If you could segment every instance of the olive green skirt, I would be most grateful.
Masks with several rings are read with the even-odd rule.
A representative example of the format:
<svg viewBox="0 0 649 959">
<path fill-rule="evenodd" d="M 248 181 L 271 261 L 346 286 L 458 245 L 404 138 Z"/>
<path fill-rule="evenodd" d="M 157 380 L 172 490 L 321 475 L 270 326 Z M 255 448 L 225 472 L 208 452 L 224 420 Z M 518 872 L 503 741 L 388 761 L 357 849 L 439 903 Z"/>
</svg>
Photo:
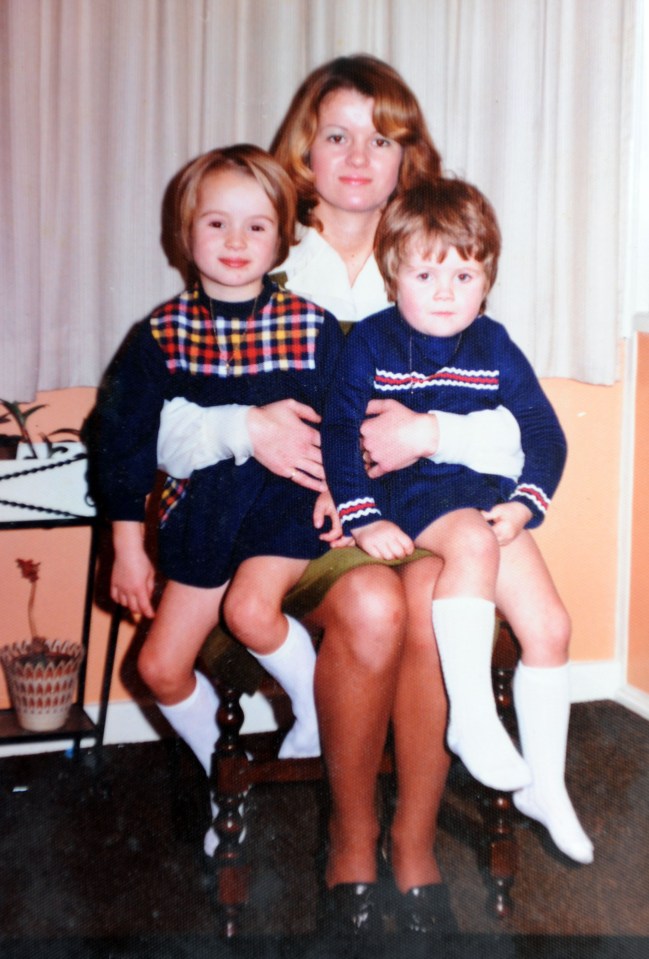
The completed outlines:
<svg viewBox="0 0 649 959">
<path fill-rule="evenodd" d="M 429 555 L 427 551 L 419 549 L 403 560 L 385 561 L 374 559 L 357 547 L 331 549 L 318 559 L 311 561 L 300 579 L 287 595 L 282 607 L 286 613 L 299 619 L 317 607 L 333 584 L 349 570 L 366 565 L 379 565 L 396 566 L 411 562 Z M 208 635 L 199 655 L 202 667 L 210 675 L 225 682 L 250 695 L 257 690 L 265 673 L 255 658 L 237 641 L 230 636 L 224 628 L 218 626 Z"/>
</svg>

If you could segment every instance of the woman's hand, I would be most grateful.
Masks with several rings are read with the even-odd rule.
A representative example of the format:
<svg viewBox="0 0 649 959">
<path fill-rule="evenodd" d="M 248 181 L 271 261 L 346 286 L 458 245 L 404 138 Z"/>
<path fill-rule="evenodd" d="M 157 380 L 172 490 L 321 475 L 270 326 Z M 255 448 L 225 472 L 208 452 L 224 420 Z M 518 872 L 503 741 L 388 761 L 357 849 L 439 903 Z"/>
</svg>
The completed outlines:
<svg viewBox="0 0 649 959">
<path fill-rule="evenodd" d="M 404 558 L 412 553 L 415 547 L 412 539 L 395 524 L 387 520 L 378 520 L 354 531 L 353 537 L 357 545 L 369 555 L 377 559 L 391 560 Z"/>
<path fill-rule="evenodd" d="M 320 446 L 320 433 L 308 423 L 319 423 L 321 418 L 312 408 L 293 399 L 287 399 L 249 410 L 247 423 L 255 459 L 275 474 L 292 479 L 297 484 L 320 493 L 326 489 Z"/>
<path fill-rule="evenodd" d="M 532 511 L 522 503 L 518 502 L 499 503 L 489 511 L 482 511 L 482 515 L 491 526 L 498 542 L 501 547 L 505 546 L 516 538 L 532 517 Z"/>
<path fill-rule="evenodd" d="M 115 554 L 111 578 L 110 594 L 113 601 L 128 608 L 131 613 L 139 614 L 152 619 L 156 615 L 151 602 L 155 581 L 155 570 L 144 548 L 143 541 L 143 530 L 140 523 L 128 521 L 113 522 L 113 539 Z"/>
<path fill-rule="evenodd" d="M 319 494 L 314 507 L 313 520 L 315 529 L 322 529 L 326 519 L 329 518 L 331 522 L 331 530 L 320 534 L 320 539 L 329 543 L 331 548 L 339 548 L 353 544 L 353 538 L 349 536 L 344 536 L 338 512 L 328 489 Z"/>
<path fill-rule="evenodd" d="M 367 408 L 367 417 L 361 425 L 361 440 L 366 468 L 369 477 L 374 479 L 393 471 L 405 468 L 422 458 L 435 455 L 439 438 L 436 417 L 432 414 L 416 414 L 394 399 L 375 399 L 370 401 Z"/>
</svg>

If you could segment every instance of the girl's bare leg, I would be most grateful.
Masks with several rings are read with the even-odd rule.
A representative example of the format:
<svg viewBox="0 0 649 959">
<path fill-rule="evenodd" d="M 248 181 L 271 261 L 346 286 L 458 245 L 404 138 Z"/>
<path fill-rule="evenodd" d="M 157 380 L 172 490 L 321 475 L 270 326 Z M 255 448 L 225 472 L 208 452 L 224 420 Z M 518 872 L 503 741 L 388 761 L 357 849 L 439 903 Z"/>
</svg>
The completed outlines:
<svg viewBox="0 0 649 959">
<path fill-rule="evenodd" d="M 323 754 L 326 759 L 332 804 L 329 832 L 329 851 L 325 879 L 328 887 L 346 883 L 371 883 L 376 881 L 376 856 L 379 827 L 376 808 L 376 784 L 393 702 L 396 677 L 401 652 L 405 619 L 404 594 L 397 574 L 387 566 L 371 565 L 349 571 L 334 584 L 310 619 L 325 630 L 316 665 L 316 694 Z"/>
<path fill-rule="evenodd" d="M 175 731 L 186 741 L 209 776 L 212 755 L 218 735 L 216 717 L 219 701 L 215 690 L 209 679 L 194 670 L 195 659 L 207 633 L 217 623 L 222 597 L 228 584 L 214 589 L 200 589 L 169 581 L 166 587 L 150 631 L 143 645 L 138 662 L 140 674 L 157 699 L 160 710 Z"/>
<path fill-rule="evenodd" d="M 310 635 L 303 625 L 293 618 L 284 614 L 281 609 L 283 598 L 300 577 L 307 565 L 307 561 L 278 557 L 261 556 L 245 560 L 238 569 L 224 602 L 224 618 L 235 636 L 245 644 L 270 675 L 278 681 L 290 698 L 295 722 L 285 737 L 279 751 L 279 758 L 311 757 L 320 755 L 319 729 L 314 696 L 315 649 Z"/>
<path fill-rule="evenodd" d="M 392 867 L 397 888 L 402 892 L 424 885 L 441 883 L 442 879 L 435 855 L 435 846 L 438 814 L 450 763 L 450 757 L 444 744 L 448 710 L 446 696 L 430 613 L 432 594 L 441 566 L 439 559 L 433 557 L 401 566 L 400 573 L 406 596 L 407 620 L 405 643 L 398 674 L 395 700 L 392 714 L 398 788 L 397 805 L 391 832 L 391 849 Z"/>
<path fill-rule="evenodd" d="M 531 535 L 524 530 L 512 543 L 503 548 L 497 592 L 499 605 L 521 643 L 523 657 L 514 677 L 514 698 L 523 752 L 533 775 L 532 784 L 514 793 L 514 803 L 520 811 L 545 825 L 557 846 L 568 856 L 581 863 L 593 861 L 593 846 L 580 824 L 566 789 L 564 777 L 570 706 L 568 651 L 570 632 L 569 618 L 541 555 Z"/>
</svg>

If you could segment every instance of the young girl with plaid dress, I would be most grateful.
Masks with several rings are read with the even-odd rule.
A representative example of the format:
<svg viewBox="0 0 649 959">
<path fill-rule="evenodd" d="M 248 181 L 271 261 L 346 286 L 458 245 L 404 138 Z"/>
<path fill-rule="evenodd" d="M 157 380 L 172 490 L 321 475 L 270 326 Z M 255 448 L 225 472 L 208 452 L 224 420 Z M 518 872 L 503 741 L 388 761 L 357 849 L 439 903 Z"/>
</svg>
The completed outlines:
<svg viewBox="0 0 649 959">
<path fill-rule="evenodd" d="M 319 755 L 319 737 L 313 697 L 315 654 L 311 638 L 303 626 L 280 611 L 283 596 L 300 577 L 309 560 L 318 557 L 340 533 L 328 492 L 317 494 L 268 470 L 253 458 L 230 459 L 194 472 L 189 480 L 167 479 L 161 498 L 158 541 L 159 566 L 167 581 L 157 610 L 151 605 L 155 571 L 144 546 L 145 499 L 155 485 L 159 420 L 164 401 L 181 396 L 204 407 L 225 404 L 265 405 L 286 398 L 320 411 L 343 336 L 333 315 L 269 281 L 267 273 L 286 257 L 294 236 L 296 197 L 291 180 L 275 160 L 259 148 L 243 144 L 198 156 L 179 174 L 176 184 L 176 227 L 180 250 L 195 281 L 181 294 L 161 306 L 136 327 L 114 362 L 98 408 L 100 489 L 105 508 L 112 523 L 115 553 L 110 596 L 133 612 L 154 618 L 138 659 L 139 672 L 155 696 L 163 715 L 194 751 L 208 773 L 214 743 L 206 743 L 202 726 L 212 722 L 219 702 L 210 681 L 193 667 L 202 642 L 223 613 L 236 634 L 291 697 L 295 720 L 279 755 Z M 246 630 L 237 632 L 237 597 L 253 589 L 257 602 L 254 616 L 247 601 Z M 327 515 L 332 526 L 323 532 Z"/>
</svg>

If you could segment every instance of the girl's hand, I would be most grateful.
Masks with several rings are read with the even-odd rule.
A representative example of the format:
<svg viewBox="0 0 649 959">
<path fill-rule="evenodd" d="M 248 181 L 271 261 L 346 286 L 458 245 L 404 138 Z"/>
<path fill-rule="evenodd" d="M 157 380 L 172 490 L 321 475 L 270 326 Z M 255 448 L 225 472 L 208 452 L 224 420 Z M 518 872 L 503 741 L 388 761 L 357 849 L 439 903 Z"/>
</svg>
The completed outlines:
<svg viewBox="0 0 649 959">
<path fill-rule="evenodd" d="M 313 518 L 314 527 L 318 530 L 322 528 L 327 517 L 331 520 L 331 529 L 327 532 L 323 532 L 319 538 L 329 544 L 331 548 L 338 548 L 353 544 L 353 538 L 349 536 L 343 536 L 341 522 L 330 492 L 327 489 L 318 496 L 314 507 Z"/>
<path fill-rule="evenodd" d="M 415 547 L 412 539 L 395 524 L 387 520 L 379 520 L 360 528 L 353 533 L 353 537 L 357 545 L 372 557 L 385 560 L 402 559 L 411 554 Z"/>
<path fill-rule="evenodd" d="M 110 595 L 115 602 L 128 608 L 131 613 L 139 614 L 152 619 L 155 613 L 151 602 L 155 583 L 155 570 L 144 548 L 142 527 L 138 522 L 113 522 L 113 538 L 115 554 L 111 578 Z"/>
<path fill-rule="evenodd" d="M 290 478 L 299 485 L 320 492 L 326 488 L 320 445 L 320 433 L 308 423 L 319 423 L 321 418 L 312 408 L 293 399 L 288 399 L 251 409 L 248 414 L 247 423 L 254 456 L 260 463 L 277 475 Z"/>
<path fill-rule="evenodd" d="M 394 399 L 376 399 L 369 402 L 366 412 L 368 416 L 361 425 L 361 440 L 366 468 L 369 477 L 374 479 L 393 471 L 405 468 L 422 458 L 435 455 L 439 440 L 437 420 L 434 414 L 416 414 Z"/>
<path fill-rule="evenodd" d="M 482 515 L 491 526 L 498 542 L 501 547 L 505 546 L 516 538 L 532 517 L 532 511 L 521 502 L 511 502 L 498 504 L 489 511 L 482 511 Z"/>
</svg>

